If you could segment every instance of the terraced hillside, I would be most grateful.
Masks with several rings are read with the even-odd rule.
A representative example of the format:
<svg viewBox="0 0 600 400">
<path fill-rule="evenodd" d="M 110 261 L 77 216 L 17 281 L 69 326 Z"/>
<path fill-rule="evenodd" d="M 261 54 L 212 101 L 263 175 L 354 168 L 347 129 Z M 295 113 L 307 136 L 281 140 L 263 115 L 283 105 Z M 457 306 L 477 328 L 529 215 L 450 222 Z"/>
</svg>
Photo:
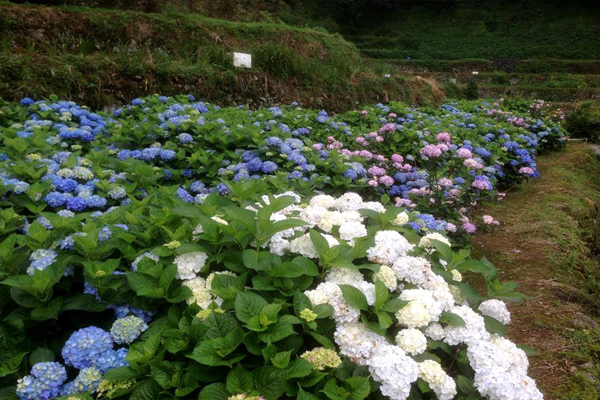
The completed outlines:
<svg viewBox="0 0 600 400">
<path fill-rule="evenodd" d="M 25 96 L 42 97 L 56 94 L 60 97 L 84 102 L 94 107 L 110 106 L 129 98 L 155 93 L 172 94 L 191 92 L 206 100 L 224 104 L 244 103 L 253 106 L 298 100 L 303 104 L 338 110 L 373 101 L 403 100 L 410 103 L 430 102 L 441 95 L 424 80 L 413 79 L 387 66 L 365 65 L 355 46 L 338 36 L 311 29 L 303 29 L 283 24 L 234 22 L 210 18 L 195 14 L 169 13 L 151 13 L 68 6 L 50 7 L 0 2 L 0 95 L 8 100 L 17 100 Z M 232 51 L 252 52 L 254 58 L 253 69 L 237 69 L 232 66 Z"/>
</svg>

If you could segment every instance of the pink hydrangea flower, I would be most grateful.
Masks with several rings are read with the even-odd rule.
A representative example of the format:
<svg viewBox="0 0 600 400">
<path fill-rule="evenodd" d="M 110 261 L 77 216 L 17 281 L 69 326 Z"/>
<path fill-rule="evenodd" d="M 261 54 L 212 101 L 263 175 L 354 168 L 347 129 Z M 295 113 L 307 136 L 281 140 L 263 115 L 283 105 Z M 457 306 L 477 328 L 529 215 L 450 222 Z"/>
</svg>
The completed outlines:
<svg viewBox="0 0 600 400">
<path fill-rule="evenodd" d="M 396 128 L 395 124 L 391 123 L 388 123 L 379 129 L 379 133 L 382 134 L 389 133 L 396 130 Z"/>
<path fill-rule="evenodd" d="M 474 224 L 467 222 L 462 225 L 462 229 L 466 231 L 467 233 L 471 234 L 475 232 L 476 231 L 476 227 Z"/>
<path fill-rule="evenodd" d="M 489 215 L 485 215 L 481 218 L 483 219 L 483 223 L 487 225 L 491 225 L 494 221 L 493 217 Z"/>
<path fill-rule="evenodd" d="M 472 158 L 472 154 L 471 151 L 465 148 L 461 148 L 457 150 L 457 155 L 459 158 L 468 159 Z"/>
<path fill-rule="evenodd" d="M 391 158 L 393 162 L 398 163 L 403 163 L 404 159 L 401 155 L 397 154 L 393 154 Z"/>
<path fill-rule="evenodd" d="M 356 138 L 356 142 L 360 144 L 363 144 L 365 142 L 365 138 L 361 136 L 360 136 Z"/>
<path fill-rule="evenodd" d="M 464 166 L 473 169 L 482 169 L 483 167 L 483 165 L 473 159 L 465 159 L 463 163 Z"/>
<path fill-rule="evenodd" d="M 449 133 L 447 132 L 440 132 L 436 137 L 437 140 L 443 142 L 449 142 L 451 141 L 451 137 Z"/>
<path fill-rule="evenodd" d="M 438 184 L 443 187 L 448 187 L 453 185 L 453 183 L 451 179 L 446 178 L 442 178 L 438 180 Z"/>
<path fill-rule="evenodd" d="M 379 135 L 376 139 L 376 141 L 381 143 L 382 142 L 384 141 L 384 138 L 380 136 Z"/>
<path fill-rule="evenodd" d="M 316 143 L 312 145 L 312 148 L 316 150 L 322 150 L 323 148 L 323 144 L 321 143 Z"/>
<path fill-rule="evenodd" d="M 442 154 L 442 150 L 437 147 L 438 146 L 432 145 L 427 145 L 421 149 L 420 153 L 422 157 L 435 158 L 440 157 Z"/>
<path fill-rule="evenodd" d="M 379 178 L 379 182 L 385 186 L 388 187 L 392 186 L 394 183 L 394 179 L 391 177 L 387 175 L 384 175 Z"/>
<path fill-rule="evenodd" d="M 369 185 L 373 187 L 378 187 L 378 183 L 377 180 L 369 180 L 368 182 L 368 186 Z"/>
<path fill-rule="evenodd" d="M 376 132 L 370 132 L 368 135 L 373 138 L 377 137 L 378 135 L 378 133 Z"/>
<path fill-rule="evenodd" d="M 523 167 L 519 169 L 519 173 L 521 174 L 528 175 L 532 175 L 534 174 L 534 170 L 532 168 L 528 167 Z"/>
<path fill-rule="evenodd" d="M 395 113 L 390 113 L 389 116 L 391 118 L 396 118 L 397 116 L 397 114 Z"/>
<path fill-rule="evenodd" d="M 369 167 L 368 172 L 373 176 L 382 176 L 386 174 L 386 170 L 377 166 L 374 166 L 370 168 Z"/>
<path fill-rule="evenodd" d="M 368 113 L 368 111 L 366 110 L 362 110 L 361 113 L 363 115 L 367 115 Z"/>
<path fill-rule="evenodd" d="M 451 223 L 447 223 L 446 228 L 447 231 L 450 232 L 456 232 L 457 228 L 456 225 L 455 225 Z"/>
</svg>

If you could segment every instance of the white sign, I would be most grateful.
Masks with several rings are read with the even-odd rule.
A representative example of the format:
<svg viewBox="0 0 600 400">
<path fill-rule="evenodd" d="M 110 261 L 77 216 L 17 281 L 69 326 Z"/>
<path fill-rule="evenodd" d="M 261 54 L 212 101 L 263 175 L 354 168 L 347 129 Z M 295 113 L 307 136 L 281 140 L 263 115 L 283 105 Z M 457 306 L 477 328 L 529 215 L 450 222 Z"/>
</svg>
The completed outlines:
<svg viewBox="0 0 600 400">
<path fill-rule="evenodd" d="M 385 79 L 386 78 L 390 78 L 391 76 L 391 74 L 387 73 L 388 74 L 384 74 Z"/>
<path fill-rule="evenodd" d="M 480 73 L 477 71 L 472 71 L 472 75 L 477 75 Z"/>
<path fill-rule="evenodd" d="M 234 67 L 249 68 L 253 67 L 252 66 L 252 54 L 234 52 L 233 55 L 233 63 Z"/>
</svg>

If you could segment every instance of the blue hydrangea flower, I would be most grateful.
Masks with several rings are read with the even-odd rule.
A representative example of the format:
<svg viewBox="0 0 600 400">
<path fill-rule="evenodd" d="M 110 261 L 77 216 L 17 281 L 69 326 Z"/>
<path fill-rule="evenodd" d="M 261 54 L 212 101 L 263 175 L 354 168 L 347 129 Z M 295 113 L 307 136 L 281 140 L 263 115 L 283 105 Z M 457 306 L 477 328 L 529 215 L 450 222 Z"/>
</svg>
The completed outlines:
<svg viewBox="0 0 600 400">
<path fill-rule="evenodd" d="M 71 210 L 77 212 L 81 212 L 87 207 L 88 203 L 84 198 L 77 196 L 76 197 L 72 197 L 67 199 L 66 202 L 66 206 L 68 210 Z"/>
<path fill-rule="evenodd" d="M 97 368 L 93 367 L 89 367 L 81 370 L 75 380 L 64 385 L 60 393 L 63 396 L 68 396 L 80 393 L 88 392 L 92 394 L 96 392 L 98 386 L 102 379 L 103 373 Z"/>
<path fill-rule="evenodd" d="M 129 350 L 125 348 L 122 348 L 117 350 L 110 350 L 105 352 L 98 357 L 95 361 L 94 367 L 98 368 L 102 373 L 105 373 L 112 368 L 129 366 L 126 360 L 125 360 Z"/>
<path fill-rule="evenodd" d="M 27 273 L 33 277 L 35 270 L 43 270 L 53 263 L 55 259 L 58 255 L 55 250 L 45 249 L 38 249 L 33 252 L 30 256 L 31 265 L 27 269 Z"/>
<path fill-rule="evenodd" d="M 110 333 L 96 327 L 91 326 L 74 332 L 66 342 L 62 350 L 62 355 L 65 363 L 79 369 L 87 368 L 94 365 L 94 361 L 103 353 L 113 348 L 113 344 Z"/>
</svg>

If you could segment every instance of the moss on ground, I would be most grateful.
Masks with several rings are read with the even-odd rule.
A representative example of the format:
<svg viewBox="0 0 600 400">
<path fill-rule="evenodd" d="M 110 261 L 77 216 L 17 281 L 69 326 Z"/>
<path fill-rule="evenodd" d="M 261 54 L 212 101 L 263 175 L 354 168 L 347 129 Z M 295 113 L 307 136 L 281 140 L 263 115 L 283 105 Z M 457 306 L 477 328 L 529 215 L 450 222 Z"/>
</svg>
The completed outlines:
<svg viewBox="0 0 600 400">
<path fill-rule="evenodd" d="M 482 212 L 492 214 L 503 223 L 497 230 L 476 236 L 473 245 L 476 253 L 483 254 L 496 264 L 503 280 L 512 280 L 520 283 L 520 290 L 533 298 L 529 301 L 511 306 L 513 320 L 508 335 L 517 342 L 536 348 L 539 353 L 530 359 L 530 371 L 548 400 L 597 400 L 600 387 L 600 230 L 599 222 L 600 192 L 600 160 L 593 153 L 591 146 L 584 144 L 572 144 L 565 151 L 538 157 L 541 176 L 538 180 L 523 185 L 510 192 L 502 202 L 485 208 Z"/>
</svg>

